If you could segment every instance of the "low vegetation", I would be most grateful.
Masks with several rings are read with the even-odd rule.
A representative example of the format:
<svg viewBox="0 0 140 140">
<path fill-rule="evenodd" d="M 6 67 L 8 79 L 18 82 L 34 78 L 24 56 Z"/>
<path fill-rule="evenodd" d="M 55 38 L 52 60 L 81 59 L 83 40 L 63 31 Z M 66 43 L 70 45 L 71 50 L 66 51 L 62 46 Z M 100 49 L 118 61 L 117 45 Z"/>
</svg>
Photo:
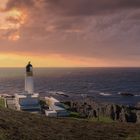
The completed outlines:
<svg viewBox="0 0 140 140">
<path fill-rule="evenodd" d="M 0 107 L 5 107 L 5 102 L 3 98 L 0 98 Z"/>
<path fill-rule="evenodd" d="M 104 123 L 109 121 L 107 117 L 104 121 L 92 121 L 87 119 L 83 120 L 70 118 L 48 118 L 42 115 L 32 114 L 25 112 L 20 112 L 4 108 L 0 108 L 0 140 L 95 140 L 93 139 L 100 140 L 140 140 L 140 124 L 136 124 L 120 123 L 116 122 Z M 72 114 L 77 116 L 79 114 Z"/>
<path fill-rule="evenodd" d="M 77 112 L 70 112 L 69 117 L 69 118 L 80 119 L 81 119 L 81 117 L 79 113 Z"/>
<path fill-rule="evenodd" d="M 114 121 L 110 118 L 105 116 L 100 116 L 99 118 L 97 117 L 98 118 L 93 117 L 95 118 L 90 118 L 89 121 L 96 122 L 108 123 L 112 123 L 116 121 Z"/>
</svg>

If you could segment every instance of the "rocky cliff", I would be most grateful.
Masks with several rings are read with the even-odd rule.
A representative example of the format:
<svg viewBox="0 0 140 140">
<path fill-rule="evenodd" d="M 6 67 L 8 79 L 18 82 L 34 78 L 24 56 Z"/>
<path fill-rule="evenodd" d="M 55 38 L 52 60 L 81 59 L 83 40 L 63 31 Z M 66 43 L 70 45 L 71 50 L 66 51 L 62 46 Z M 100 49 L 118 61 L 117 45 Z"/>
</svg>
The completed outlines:
<svg viewBox="0 0 140 140">
<path fill-rule="evenodd" d="M 96 118 L 100 118 L 100 116 L 103 116 L 111 118 L 111 119 L 117 121 L 115 120 L 122 122 L 130 122 L 139 123 L 140 121 L 140 105 L 135 106 L 133 107 L 121 105 L 119 105 L 111 103 L 106 103 L 96 102 L 92 99 L 88 98 L 87 99 L 79 101 L 71 101 L 70 103 L 70 107 L 71 111 L 75 111 L 79 113 L 80 113 L 81 117 L 90 118 L 94 117 Z"/>
</svg>

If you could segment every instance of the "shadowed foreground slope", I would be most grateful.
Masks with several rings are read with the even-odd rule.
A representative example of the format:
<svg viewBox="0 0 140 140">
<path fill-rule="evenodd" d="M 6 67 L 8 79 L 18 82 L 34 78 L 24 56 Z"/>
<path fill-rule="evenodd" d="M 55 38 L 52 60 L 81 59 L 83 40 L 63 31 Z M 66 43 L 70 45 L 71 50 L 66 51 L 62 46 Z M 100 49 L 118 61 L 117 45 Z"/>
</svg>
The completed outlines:
<svg viewBox="0 0 140 140">
<path fill-rule="evenodd" d="M 124 139 L 129 140 L 140 139 L 140 124 L 135 124 L 113 123 L 99 123 L 80 120 L 68 119 L 62 119 L 48 118 L 43 116 L 20 112 L 15 111 L 6 109 L 0 109 L 0 139 L 3 140 L 56 140 L 93 140 L 94 138 L 102 140 L 119 140 Z"/>
</svg>

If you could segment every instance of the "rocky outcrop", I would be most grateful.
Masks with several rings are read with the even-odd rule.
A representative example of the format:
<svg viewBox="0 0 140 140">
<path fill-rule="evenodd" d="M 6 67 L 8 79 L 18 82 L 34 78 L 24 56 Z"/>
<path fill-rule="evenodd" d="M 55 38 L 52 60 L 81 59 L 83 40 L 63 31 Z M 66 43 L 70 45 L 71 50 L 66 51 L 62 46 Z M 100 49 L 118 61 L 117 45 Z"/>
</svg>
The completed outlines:
<svg viewBox="0 0 140 140">
<path fill-rule="evenodd" d="M 95 102 L 93 99 L 85 99 L 87 100 L 75 101 L 71 101 L 70 104 L 70 109 L 71 111 L 75 111 L 79 113 L 80 113 L 81 117 L 87 118 L 91 118 L 93 117 L 97 118 L 101 116 L 103 116 L 111 118 L 113 120 L 123 122 L 127 122 L 140 123 L 140 107 L 136 106 L 137 107 L 132 107 L 120 105 L 108 103 Z"/>
</svg>

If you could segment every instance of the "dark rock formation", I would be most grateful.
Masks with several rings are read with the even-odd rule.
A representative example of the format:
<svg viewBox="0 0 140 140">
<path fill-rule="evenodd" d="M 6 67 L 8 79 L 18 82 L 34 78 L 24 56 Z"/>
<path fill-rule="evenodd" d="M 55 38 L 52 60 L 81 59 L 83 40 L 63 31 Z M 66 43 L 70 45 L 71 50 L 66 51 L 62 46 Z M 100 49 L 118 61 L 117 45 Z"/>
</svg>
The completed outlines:
<svg viewBox="0 0 140 140">
<path fill-rule="evenodd" d="M 75 111 L 79 113 L 80 113 L 81 117 L 87 118 L 91 118 L 93 117 L 97 118 L 101 116 L 109 117 L 110 118 L 115 121 L 125 122 L 129 122 L 138 123 L 140 122 L 140 106 L 132 107 L 120 105 L 118 105 L 110 103 L 104 103 L 96 102 L 92 99 L 88 98 L 80 101 L 71 101 L 70 108 L 71 111 Z"/>
</svg>

